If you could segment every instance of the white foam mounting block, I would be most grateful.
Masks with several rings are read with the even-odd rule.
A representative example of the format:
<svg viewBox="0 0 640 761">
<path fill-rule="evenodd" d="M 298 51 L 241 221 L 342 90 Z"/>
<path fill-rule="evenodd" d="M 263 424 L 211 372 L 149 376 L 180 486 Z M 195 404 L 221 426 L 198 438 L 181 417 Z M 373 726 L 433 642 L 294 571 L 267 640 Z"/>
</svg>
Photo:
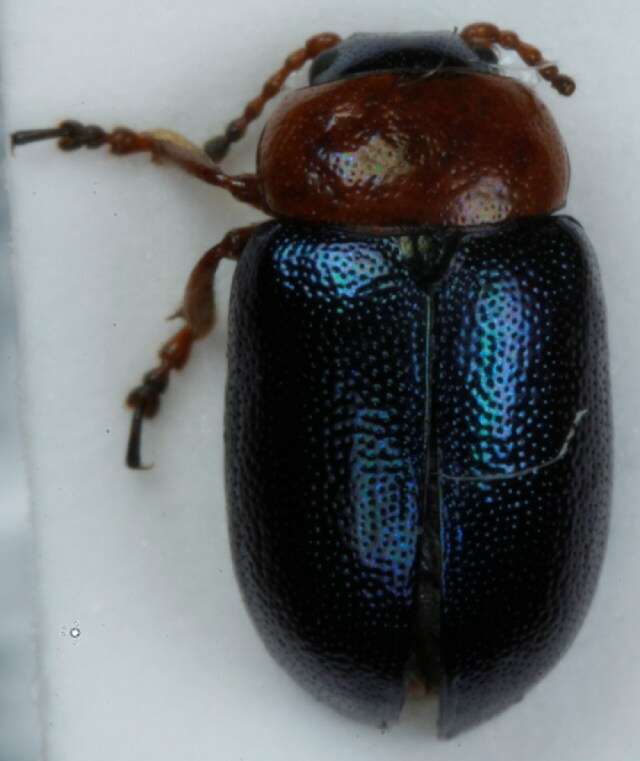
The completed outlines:
<svg viewBox="0 0 640 761">
<path fill-rule="evenodd" d="M 233 266 L 225 263 L 217 283 L 221 320 L 216 332 L 196 348 L 187 370 L 173 379 L 158 419 L 146 427 L 145 457 L 156 466 L 143 474 L 124 469 L 123 458 L 129 420 L 121 400 L 154 360 L 156 350 L 174 327 L 163 319 L 178 306 L 188 273 L 200 254 L 232 228 L 260 217 L 225 194 L 172 169 L 154 166 L 143 156 L 116 159 L 103 150 L 61 154 L 51 142 L 20 148 L 8 161 L 14 259 L 20 328 L 20 390 L 36 554 L 40 708 L 46 761 L 203 761 L 309 761 L 466 760 L 484 761 L 636 761 L 640 756 L 640 664 L 639 649 L 640 510 L 639 284 L 640 48 L 640 6 L 631 0 L 516 3 L 507 0 L 431 3 L 420 0 L 319 0 L 315 2 L 116 0 L 102 3 L 79 0 L 5 0 L 2 48 L 4 112 L 9 130 L 50 126 L 67 117 L 104 125 L 175 129 L 199 144 L 226 126 L 288 54 L 313 33 L 450 29 L 487 18 L 533 42 L 578 81 L 576 96 L 564 100 L 542 82 L 536 89 L 554 113 L 572 158 L 572 187 L 567 211 L 582 221 L 599 255 L 609 309 L 616 433 L 616 468 L 612 529 L 600 586 L 584 627 L 562 662 L 518 704 L 497 718 L 448 742 L 435 738 L 435 706 L 409 706 L 398 725 L 385 732 L 340 717 L 304 693 L 271 660 L 251 626 L 233 576 L 227 539 L 222 470 L 222 430 L 227 298 Z M 251 170 L 259 127 L 254 125 L 247 140 L 234 148 L 224 166 L 231 172 Z"/>
</svg>

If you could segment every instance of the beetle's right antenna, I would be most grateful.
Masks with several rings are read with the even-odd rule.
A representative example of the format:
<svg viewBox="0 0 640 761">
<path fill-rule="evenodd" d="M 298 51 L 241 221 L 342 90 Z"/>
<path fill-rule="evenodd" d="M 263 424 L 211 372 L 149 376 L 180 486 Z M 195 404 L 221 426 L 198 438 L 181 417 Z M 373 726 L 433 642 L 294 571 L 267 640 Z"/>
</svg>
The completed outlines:
<svg viewBox="0 0 640 761">
<path fill-rule="evenodd" d="M 489 48 L 493 45 L 498 45 L 506 49 L 514 50 L 527 65 L 536 68 L 542 77 L 548 81 L 554 89 L 564 96 L 570 96 L 575 91 L 576 85 L 572 78 L 559 72 L 558 67 L 550 63 L 544 59 L 539 49 L 525 42 L 521 41 L 515 32 L 500 29 L 495 25 L 484 21 L 466 26 L 460 33 L 460 37 L 471 47 Z"/>
<path fill-rule="evenodd" d="M 231 121 L 228 125 L 224 133 L 211 139 L 205 144 L 204 149 L 211 159 L 217 162 L 221 160 L 227 153 L 231 144 L 238 141 L 243 137 L 250 122 L 254 121 L 261 113 L 267 101 L 273 98 L 281 89 L 289 75 L 303 66 L 306 62 L 315 58 L 322 52 L 335 46 L 341 42 L 341 37 L 333 33 L 320 33 L 307 40 L 304 47 L 293 52 L 286 59 L 282 67 L 266 81 L 259 96 L 249 102 L 245 108 L 242 116 Z"/>
</svg>

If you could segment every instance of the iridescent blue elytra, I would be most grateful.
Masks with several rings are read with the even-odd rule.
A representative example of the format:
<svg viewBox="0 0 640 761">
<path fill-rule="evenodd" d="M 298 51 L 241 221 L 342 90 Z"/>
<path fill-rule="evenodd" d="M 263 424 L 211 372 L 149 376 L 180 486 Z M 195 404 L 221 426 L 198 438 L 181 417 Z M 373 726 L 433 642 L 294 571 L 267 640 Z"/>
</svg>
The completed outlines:
<svg viewBox="0 0 640 761">
<path fill-rule="evenodd" d="M 345 713 L 381 723 L 397 718 L 411 679 L 440 691 L 440 732 L 448 736 L 512 704 L 555 663 L 574 636 L 592 595 L 604 547 L 610 475 L 610 420 L 604 315 L 594 258 L 580 226 L 568 217 L 550 216 L 471 228 L 417 228 L 379 235 L 292 223 L 268 222 L 253 236 L 238 265 L 233 284 L 226 417 L 229 518 L 235 567 L 248 608 L 267 647 L 301 684 Z"/>
</svg>

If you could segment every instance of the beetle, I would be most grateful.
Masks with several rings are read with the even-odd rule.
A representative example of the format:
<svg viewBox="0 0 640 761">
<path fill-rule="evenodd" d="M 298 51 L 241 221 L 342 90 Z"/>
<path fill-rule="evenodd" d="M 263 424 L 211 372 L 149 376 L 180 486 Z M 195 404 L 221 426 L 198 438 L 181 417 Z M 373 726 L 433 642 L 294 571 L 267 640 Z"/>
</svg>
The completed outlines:
<svg viewBox="0 0 640 761">
<path fill-rule="evenodd" d="M 118 156 L 147 152 L 158 162 L 172 163 L 274 218 L 231 231 L 198 261 L 188 281 L 179 317 L 185 324 L 159 351 L 160 362 L 127 397 L 133 412 L 126 461 L 131 468 L 143 468 L 140 453 L 142 421 L 155 415 L 172 371 L 184 368 L 194 342 L 208 334 L 215 322 L 213 279 L 222 258 L 238 260 L 232 287 L 225 430 L 228 519 L 235 571 L 248 610 L 267 648 L 300 684 L 344 714 L 383 725 L 396 720 L 409 691 L 440 693 L 439 733 L 448 738 L 511 706 L 557 662 L 575 637 L 593 595 L 606 543 L 611 486 L 611 420 L 605 313 L 595 254 L 579 222 L 558 212 L 565 203 L 570 175 L 566 149 L 550 113 L 531 88 L 507 75 L 495 50 L 512 49 L 562 95 L 572 95 L 575 83 L 514 33 L 483 22 L 452 32 L 397 34 L 315 35 L 289 57 L 227 129 L 200 149 L 175 132 L 89 127 L 69 119 L 53 129 L 16 131 L 13 146 L 56 137 L 62 150 L 107 146 Z M 311 60 L 309 85 L 284 97 L 261 133 L 256 174 L 228 175 L 218 165 L 292 73 Z"/>
</svg>

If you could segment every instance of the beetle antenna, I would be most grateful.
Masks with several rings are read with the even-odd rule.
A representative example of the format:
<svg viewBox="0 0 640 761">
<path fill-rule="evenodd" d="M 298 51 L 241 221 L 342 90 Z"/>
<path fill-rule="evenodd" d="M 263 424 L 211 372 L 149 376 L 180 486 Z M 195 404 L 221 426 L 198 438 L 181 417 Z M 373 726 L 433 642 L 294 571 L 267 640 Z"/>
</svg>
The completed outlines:
<svg viewBox="0 0 640 761">
<path fill-rule="evenodd" d="M 499 29 L 496 25 L 485 22 L 479 22 L 467 26 L 460 32 L 460 36 L 468 45 L 483 48 L 489 48 L 493 45 L 498 45 L 505 49 L 514 50 L 527 65 L 536 68 L 542 77 L 550 83 L 561 95 L 568 96 L 572 95 L 576 88 L 575 81 L 570 77 L 559 72 L 558 67 L 545 60 L 539 49 L 525 42 L 521 41 L 515 32 Z"/>
<path fill-rule="evenodd" d="M 206 142 L 204 149 L 211 159 L 217 162 L 224 158 L 232 143 L 239 141 L 244 135 L 249 124 L 261 114 L 266 103 L 279 93 L 290 74 L 299 69 L 308 61 L 313 59 L 326 50 L 334 47 L 341 42 L 341 37 L 333 33 L 320 33 L 307 40 L 304 46 L 290 54 L 285 60 L 284 65 L 266 81 L 259 96 L 249 102 L 246 106 L 242 116 L 231 121 L 223 134 L 215 137 Z"/>
</svg>

